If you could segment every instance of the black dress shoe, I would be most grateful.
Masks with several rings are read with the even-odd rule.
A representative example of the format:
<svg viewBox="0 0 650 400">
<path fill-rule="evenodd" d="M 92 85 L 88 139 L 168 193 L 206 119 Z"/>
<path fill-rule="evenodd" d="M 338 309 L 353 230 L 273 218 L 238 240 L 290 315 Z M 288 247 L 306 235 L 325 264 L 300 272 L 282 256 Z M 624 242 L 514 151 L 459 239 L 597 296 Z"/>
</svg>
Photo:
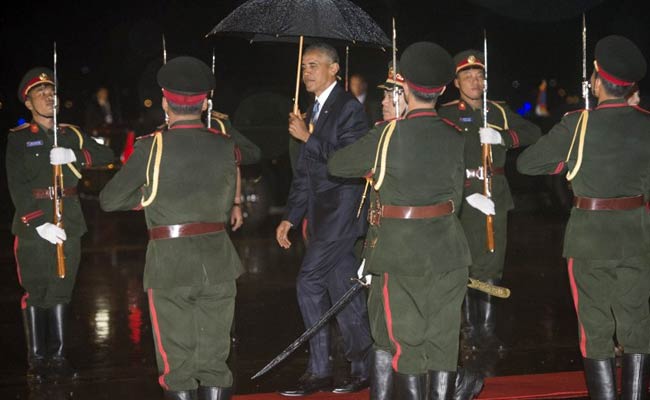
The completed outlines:
<svg viewBox="0 0 650 400">
<path fill-rule="evenodd" d="M 356 377 L 352 377 L 347 383 L 332 390 L 332 392 L 337 394 L 352 393 L 357 392 L 369 387 L 369 378 Z"/>
<path fill-rule="evenodd" d="M 320 391 L 330 391 L 332 388 L 332 377 L 315 377 L 311 375 L 304 375 L 299 381 L 296 387 L 288 390 L 280 391 L 280 394 L 284 396 L 296 397 L 299 396 L 304 396 Z"/>
</svg>

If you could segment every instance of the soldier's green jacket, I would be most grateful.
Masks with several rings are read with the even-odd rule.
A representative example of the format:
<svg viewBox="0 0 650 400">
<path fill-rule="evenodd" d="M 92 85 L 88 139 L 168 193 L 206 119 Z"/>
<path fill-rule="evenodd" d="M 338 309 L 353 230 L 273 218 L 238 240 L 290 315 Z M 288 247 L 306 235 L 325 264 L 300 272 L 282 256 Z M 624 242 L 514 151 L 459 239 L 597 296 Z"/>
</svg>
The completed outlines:
<svg viewBox="0 0 650 400">
<path fill-rule="evenodd" d="M 493 168 L 503 168 L 506 160 L 506 152 L 511 149 L 529 145 L 538 140 L 541 134 L 540 128 L 512 111 L 504 102 L 488 101 L 488 125 L 500 132 L 504 145 L 492 145 Z M 439 111 L 440 116 L 449 120 L 460 127 L 465 136 L 465 147 L 464 151 L 465 163 L 465 169 L 478 169 L 482 164 L 482 149 L 479 134 L 479 130 L 483 125 L 482 109 L 474 109 L 461 99 L 440 106 Z M 498 212 L 504 212 L 515 207 L 505 175 L 496 173 L 493 177 L 492 186 L 492 199 Z M 464 197 L 474 193 L 483 193 L 483 181 L 476 179 L 468 179 L 465 184 Z M 481 222 L 485 219 L 484 215 L 480 215 Z M 466 203 L 465 207 L 470 207 Z"/>
<path fill-rule="evenodd" d="M 35 199 L 32 193 L 32 189 L 45 189 L 53 185 L 53 167 L 50 163 L 49 155 L 54 143 L 53 133 L 34 122 L 24 124 L 10 130 L 7 141 L 6 158 L 6 167 L 9 191 L 16 210 L 12 225 L 12 233 L 17 236 L 27 238 L 40 239 L 35 228 L 44 223 L 53 221 L 53 199 Z M 76 157 L 76 162 L 62 166 L 64 188 L 76 187 L 79 180 L 73 172 L 72 167 L 81 174 L 84 167 L 108 164 L 114 160 L 114 154 L 110 148 L 99 144 L 85 134 L 77 127 L 72 125 L 60 124 L 58 130 L 58 146 L 72 149 Z M 78 196 L 63 197 L 63 216 L 64 228 L 68 237 L 79 237 L 87 231 Z"/>
<path fill-rule="evenodd" d="M 203 222 L 228 222 L 235 193 L 236 173 L 236 164 L 233 140 L 204 127 L 200 120 L 178 121 L 162 134 L 163 147 L 156 198 L 144 210 L 147 227 Z M 242 272 L 242 264 L 226 231 L 216 233 L 161 240 L 150 240 L 147 250 L 144 280 L 144 288 L 165 288 L 207 285 L 236 279 Z M 100 204 L 105 211 L 140 209 L 142 197 L 149 199 L 152 190 L 155 151 L 148 171 L 148 163 L 155 135 L 149 135 L 136 142 L 132 156 L 100 193 Z"/>
<path fill-rule="evenodd" d="M 378 193 L 372 189 L 370 196 L 371 205 L 379 195 L 382 205 L 415 206 L 431 205 L 451 200 L 457 205 L 461 200 L 464 175 L 463 154 L 464 139 L 458 131 L 440 118 L 433 110 L 411 110 L 403 120 L 398 120 L 388 151 L 385 180 Z M 463 230 L 456 215 L 451 215 L 428 219 L 394 219 L 382 218 L 380 226 L 370 226 L 367 236 L 364 255 L 366 259 L 366 270 L 373 273 L 392 273 L 409 276 L 423 276 L 428 270 L 438 273 L 466 267 L 472 262 Z M 358 141 L 334 153 L 327 164 L 331 175 L 345 177 L 364 177 L 373 167 L 378 143 L 386 123 L 377 126 Z"/>
<path fill-rule="evenodd" d="M 571 182 L 575 196 L 598 198 L 611 198 L 644 195 L 647 201 L 650 188 L 650 116 L 648 112 L 637 107 L 628 106 L 624 99 L 614 99 L 601 102 L 594 110 L 588 112 L 588 123 L 585 139 L 582 164 L 577 175 Z M 596 259 L 621 259 L 648 253 L 649 218 L 647 209 L 642 207 L 633 210 L 613 211 L 592 211 L 573 208 L 566 229 L 563 252 L 565 257 Z M 565 173 L 568 166 L 571 171 L 575 166 L 578 152 L 578 138 L 567 163 L 567 156 L 581 112 L 574 112 L 568 114 L 534 145 L 525 150 L 518 158 L 517 167 L 521 173 L 532 175 Z"/>
<path fill-rule="evenodd" d="M 261 158 L 261 152 L 260 148 L 238 131 L 232 124 L 228 116 L 219 112 L 213 111 L 212 114 L 212 119 L 211 128 L 214 128 L 231 137 L 235 143 L 240 153 L 240 165 L 246 165 L 253 164 L 259 162 Z"/>
</svg>

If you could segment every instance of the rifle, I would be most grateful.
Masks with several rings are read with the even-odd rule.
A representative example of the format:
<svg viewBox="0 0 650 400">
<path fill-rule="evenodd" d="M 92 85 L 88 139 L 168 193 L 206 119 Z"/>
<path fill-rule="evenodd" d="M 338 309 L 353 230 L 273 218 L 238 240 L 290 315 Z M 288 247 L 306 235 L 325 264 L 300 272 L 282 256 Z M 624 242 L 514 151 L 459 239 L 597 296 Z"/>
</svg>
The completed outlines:
<svg viewBox="0 0 650 400">
<path fill-rule="evenodd" d="M 590 106 L 589 101 L 590 84 L 587 77 L 586 56 L 586 42 L 587 38 L 586 36 L 587 32 L 586 27 L 586 20 L 584 12 L 582 15 L 582 96 L 584 100 L 585 104 L 585 109 L 589 110 Z"/>
<path fill-rule="evenodd" d="M 211 128 L 211 124 L 213 105 L 213 96 L 214 90 L 213 90 L 211 91 L 210 92 L 210 96 L 208 100 L 207 119 L 207 129 Z M 213 47 L 212 52 L 212 73 L 214 76 L 215 70 L 215 51 Z"/>
<path fill-rule="evenodd" d="M 482 164 L 484 177 L 483 182 L 483 193 L 487 198 L 491 199 L 492 181 L 492 150 L 490 144 L 482 144 Z M 487 115 L 487 102 L 488 80 L 487 39 L 486 32 L 484 29 L 484 76 L 483 99 L 483 108 L 482 112 L 483 116 L 483 127 L 488 128 Z M 486 215 L 486 246 L 489 252 L 495 252 L 494 224 L 494 219 L 493 215 Z"/>
<path fill-rule="evenodd" d="M 53 201 L 54 219 L 54 223 L 58 228 L 64 229 L 63 214 L 63 201 L 62 197 L 63 191 L 63 174 L 61 165 L 53 165 L 53 183 L 51 193 Z M 54 42 L 53 59 L 54 87 L 53 124 L 54 148 L 58 147 L 58 120 L 57 116 L 58 110 L 58 99 L 57 88 L 58 84 L 57 77 L 57 59 L 56 42 Z M 57 260 L 57 276 L 62 279 L 65 278 L 66 271 L 64 250 L 63 243 L 56 244 Z"/>
</svg>

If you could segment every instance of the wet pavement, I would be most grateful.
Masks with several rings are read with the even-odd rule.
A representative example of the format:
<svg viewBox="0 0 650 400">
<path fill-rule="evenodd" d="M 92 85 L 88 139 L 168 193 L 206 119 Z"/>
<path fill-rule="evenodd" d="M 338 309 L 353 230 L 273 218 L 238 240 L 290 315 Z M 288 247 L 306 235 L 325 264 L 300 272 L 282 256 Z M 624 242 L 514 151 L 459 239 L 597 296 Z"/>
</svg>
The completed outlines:
<svg viewBox="0 0 650 400">
<path fill-rule="evenodd" d="M 26 369 L 25 344 L 20 309 L 21 290 L 15 273 L 9 215 L 1 215 L 0 228 L 0 399 L 160 399 L 162 392 L 158 386 L 151 327 L 146 298 L 142 285 L 146 231 L 142 214 L 138 212 L 105 213 L 100 210 L 96 199 L 90 197 L 82 200 L 90 232 L 83 237 L 82 262 L 72 303 L 70 329 L 69 358 L 80 371 L 80 379 L 72 384 L 27 386 L 24 375 Z M 513 187 L 517 209 L 510 213 L 508 251 L 503 285 L 512 288 L 512 298 L 498 302 L 498 334 L 508 347 L 506 352 L 461 353 L 461 363 L 493 376 L 555 372 L 581 369 L 576 323 L 564 261 L 561 257 L 561 244 L 567 213 L 556 206 L 555 195 L 543 188 L 552 187 L 548 180 L 516 177 Z M 301 333 L 303 328 L 295 296 L 295 278 L 304 249 L 300 239 L 294 235 L 294 245 L 288 252 L 279 248 L 274 239 L 274 230 L 280 215 L 272 215 L 256 229 L 247 228 L 231 235 L 247 271 L 239 280 L 233 346 L 229 364 L 234 372 L 236 393 L 272 392 L 292 384 L 302 373 L 308 357 L 305 346 L 262 378 L 252 382 L 249 378 Z M 337 381 L 346 378 L 348 368 L 341 354 L 340 339 L 334 341 Z M 8 196 L 2 195 L 2 201 L 9 201 Z"/>
</svg>

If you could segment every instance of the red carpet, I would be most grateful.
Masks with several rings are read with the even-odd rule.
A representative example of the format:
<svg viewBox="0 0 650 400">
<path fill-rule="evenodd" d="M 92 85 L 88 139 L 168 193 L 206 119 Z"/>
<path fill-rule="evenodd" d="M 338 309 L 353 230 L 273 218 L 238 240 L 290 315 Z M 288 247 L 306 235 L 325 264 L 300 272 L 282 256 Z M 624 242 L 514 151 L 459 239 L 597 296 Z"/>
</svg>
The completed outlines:
<svg viewBox="0 0 650 400">
<path fill-rule="evenodd" d="M 484 387 L 478 399 L 483 400 L 529 399 L 556 399 L 582 397 L 588 396 L 582 371 L 543 374 L 494 377 L 486 378 Z M 341 395 L 329 393 L 318 393 L 308 396 L 308 400 L 366 400 L 370 397 L 367 390 L 360 393 Z M 257 394 L 234 396 L 235 400 L 256 400 L 289 399 L 276 393 Z"/>
</svg>

